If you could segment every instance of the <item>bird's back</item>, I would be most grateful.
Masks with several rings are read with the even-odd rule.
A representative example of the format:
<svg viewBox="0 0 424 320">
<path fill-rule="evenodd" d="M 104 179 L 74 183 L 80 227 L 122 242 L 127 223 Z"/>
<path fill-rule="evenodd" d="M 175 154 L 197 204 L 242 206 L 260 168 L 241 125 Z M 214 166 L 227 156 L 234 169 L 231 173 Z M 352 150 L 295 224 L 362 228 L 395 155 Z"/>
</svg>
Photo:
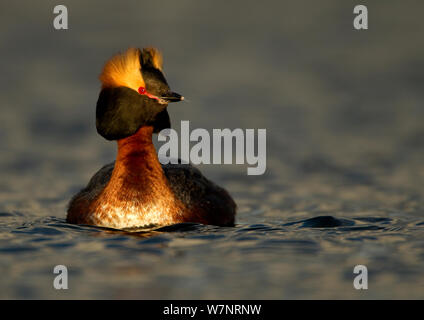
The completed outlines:
<svg viewBox="0 0 424 320">
<path fill-rule="evenodd" d="M 207 178 L 196 168 L 189 164 L 180 164 L 175 164 L 161 165 L 169 184 L 170 188 L 177 199 L 185 206 L 186 210 L 181 213 L 181 222 L 194 222 L 222 226 L 234 226 L 236 210 L 236 204 L 226 190 L 218 186 Z M 68 216 L 68 220 L 71 218 L 69 212 L 75 211 L 75 208 L 80 208 L 89 207 L 90 202 L 94 201 L 107 185 L 112 175 L 115 164 L 115 161 L 102 167 L 90 180 L 87 186 L 72 198 L 69 205 Z"/>
<path fill-rule="evenodd" d="M 230 226 L 234 225 L 234 221 L 236 212 L 236 204 L 226 190 L 220 187 L 208 179 L 196 168 L 188 164 L 169 164 L 162 166 L 171 188 L 173 192 L 177 197 L 189 210 L 192 216 L 191 222 L 198 222 L 208 224 Z"/>
</svg>

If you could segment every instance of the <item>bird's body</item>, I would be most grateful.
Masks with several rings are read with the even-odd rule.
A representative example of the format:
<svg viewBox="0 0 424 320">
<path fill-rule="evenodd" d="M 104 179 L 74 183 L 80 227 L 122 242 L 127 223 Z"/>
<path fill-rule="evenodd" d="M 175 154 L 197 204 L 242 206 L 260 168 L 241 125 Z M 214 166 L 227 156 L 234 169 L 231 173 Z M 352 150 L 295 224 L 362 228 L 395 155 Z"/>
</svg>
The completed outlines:
<svg viewBox="0 0 424 320">
<path fill-rule="evenodd" d="M 225 226 L 233 225 L 236 212 L 236 204 L 227 192 L 204 177 L 199 170 L 190 165 L 180 164 L 161 165 L 152 141 L 152 135 L 161 128 L 169 126 L 169 117 L 166 110 L 167 103 L 161 102 L 162 97 L 170 102 L 170 96 L 181 97 L 170 92 L 168 87 L 166 96 L 157 91 L 154 86 L 147 86 L 151 96 L 145 97 L 146 90 L 135 92 L 134 88 L 120 85 L 119 81 L 117 86 L 104 86 L 97 105 L 97 126 L 99 133 L 109 140 L 118 140 L 118 152 L 116 161 L 101 168 L 91 179 L 87 186 L 73 197 L 69 205 L 67 221 L 71 223 L 95 225 L 120 229 L 153 225 L 167 225 L 184 222 L 192 222 Z M 136 81 L 133 74 L 131 81 Z M 144 68 L 140 65 L 141 74 Z"/>
</svg>

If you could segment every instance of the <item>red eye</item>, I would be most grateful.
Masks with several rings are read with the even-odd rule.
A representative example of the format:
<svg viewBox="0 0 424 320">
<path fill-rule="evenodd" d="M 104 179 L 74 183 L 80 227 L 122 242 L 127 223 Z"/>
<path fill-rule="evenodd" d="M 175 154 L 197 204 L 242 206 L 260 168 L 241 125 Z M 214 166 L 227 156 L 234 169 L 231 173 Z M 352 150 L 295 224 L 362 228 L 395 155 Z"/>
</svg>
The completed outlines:
<svg viewBox="0 0 424 320">
<path fill-rule="evenodd" d="M 146 94 L 146 89 L 143 87 L 139 87 L 138 90 L 138 92 L 142 95 Z"/>
</svg>

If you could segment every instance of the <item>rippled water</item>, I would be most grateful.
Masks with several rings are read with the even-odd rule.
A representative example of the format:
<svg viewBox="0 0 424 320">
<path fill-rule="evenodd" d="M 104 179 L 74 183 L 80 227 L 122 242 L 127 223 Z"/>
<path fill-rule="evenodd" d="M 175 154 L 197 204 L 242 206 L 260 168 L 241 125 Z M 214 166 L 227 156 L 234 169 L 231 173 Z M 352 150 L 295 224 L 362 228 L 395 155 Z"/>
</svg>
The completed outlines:
<svg viewBox="0 0 424 320">
<path fill-rule="evenodd" d="M 422 278 L 423 243 L 415 239 L 423 236 L 424 222 L 403 221 L 395 217 L 334 218 L 328 215 L 282 223 L 275 222 L 237 225 L 234 229 L 192 224 L 185 224 L 149 231 L 127 232 L 66 224 L 63 219 L 49 217 L 22 224 L 13 221 L 23 219 L 17 215 L 9 215 L 7 230 L 11 233 L 8 239 L 1 240 L 2 270 L 9 275 L 1 280 L 8 290 L 8 296 L 17 297 L 79 298 L 83 297 L 122 298 L 270 298 L 365 298 L 422 297 L 422 284 L 416 282 Z M 69 269 L 69 291 L 59 293 L 52 289 L 52 264 L 65 264 Z M 357 292 L 352 288 L 353 268 L 357 263 L 369 266 L 370 289 L 367 293 Z M 386 292 L 386 288 L 394 289 Z"/>
<path fill-rule="evenodd" d="M 76 0 L 69 4 L 70 29 L 65 32 L 54 32 L 51 25 L 53 1 L 40 4 L 25 1 L 0 7 L 0 49 L 2 56 L 0 86 L 0 287 L 0 298 L 234 298 L 424 298 L 424 90 L 423 4 L 418 1 L 386 1 L 382 4 L 369 3 L 370 29 L 363 32 L 352 31 L 353 1 L 296 1 L 260 3 L 246 2 L 222 6 L 186 0 L 175 2 L 101 2 L 102 14 L 95 12 L 100 7 Z M 267 128 L 267 170 L 264 176 L 246 176 L 246 166 L 200 166 L 204 174 L 230 191 L 239 207 L 236 227 L 230 228 L 185 224 L 157 229 L 120 231 L 65 223 L 66 205 L 71 196 L 86 184 L 92 173 L 115 158 L 115 145 L 101 139 L 95 132 L 94 109 L 99 87 L 96 78 L 104 61 L 114 52 L 130 45 L 142 46 L 154 44 L 164 51 L 165 71 L 171 88 L 187 97 L 189 102 L 170 108 L 173 126 L 178 129 L 180 120 L 190 120 L 190 128 Z M 53 290 L 53 268 L 60 263 L 69 268 L 69 291 Z M 368 291 L 358 291 L 353 288 L 353 267 L 360 264 L 367 265 L 369 274 Z"/>
</svg>

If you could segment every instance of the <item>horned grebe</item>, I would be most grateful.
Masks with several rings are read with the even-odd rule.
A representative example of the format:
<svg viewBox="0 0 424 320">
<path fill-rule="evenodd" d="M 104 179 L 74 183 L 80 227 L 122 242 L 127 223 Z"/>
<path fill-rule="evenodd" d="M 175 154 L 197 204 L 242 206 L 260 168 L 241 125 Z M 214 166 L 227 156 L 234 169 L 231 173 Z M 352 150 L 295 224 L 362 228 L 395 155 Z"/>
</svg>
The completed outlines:
<svg viewBox="0 0 424 320">
<path fill-rule="evenodd" d="M 87 186 L 72 198 L 69 204 L 67 222 L 77 224 L 86 224 L 120 229 L 153 225 L 166 225 L 184 222 L 191 222 L 224 226 L 234 226 L 236 204 L 227 192 L 204 177 L 197 168 L 184 164 L 161 165 L 152 141 L 152 134 L 171 126 L 167 108 L 168 103 L 184 100 L 181 95 L 171 92 L 162 71 L 162 56 L 156 48 L 135 49 L 131 48 L 124 53 L 116 55 L 107 61 L 100 76 L 102 85 L 96 108 L 96 125 L 98 133 L 108 140 L 117 140 L 118 152 L 116 161 L 103 167 L 92 177 Z"/>
</svg>

